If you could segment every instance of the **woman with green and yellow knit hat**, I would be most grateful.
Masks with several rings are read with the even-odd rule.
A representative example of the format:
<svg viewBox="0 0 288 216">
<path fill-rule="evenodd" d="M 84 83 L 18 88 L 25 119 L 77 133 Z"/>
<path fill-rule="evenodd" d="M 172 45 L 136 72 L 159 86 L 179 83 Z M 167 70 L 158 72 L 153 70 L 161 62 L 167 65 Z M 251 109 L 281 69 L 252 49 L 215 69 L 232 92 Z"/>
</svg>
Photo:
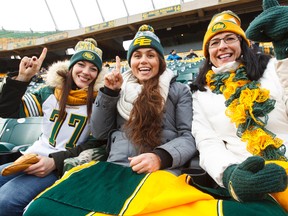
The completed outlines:
<svg viewBox="0 0 288 216">
<path fill-rule="evenodd" d="M 255 54 L 252 49 L 244 31 L 241 27 L 241 19 L 231 11 L 223 11 L 212 18 L 203 40 L 203 48 L 206 59 L 200 70 L 196 80 L 191 86 L 193 93 L 193 114 L 192 130 L 200 156 L 200 164 L 215 181 L 219 186 L 224 187 L 229 191 L 231 197 L 240 202 L 251 202 L 268 199 L 270 194 L 284 191 L 287 187 L 287 174 L 281 164 L 288 162 L 288 153 L 286 149 L 288 145 L 288 105 L 285 92 L 277 75 L 274 63 L 275 59 L 263 54 Z"/>
<path fill-rule="evenodd" d="M 166 63 L 164 59 L 163 48 L 159 39 L 150 25 L 141 25 L 130 46 L 127 54 L 127 58 L 131 69 L 122 74 L 120 72 L 120 61 L 117 57 L 117 68 L 105 77 L 104 87 L 96 98 L 92 115 L 92 134 L 99 139 L 105 139 L 114 137 L 114 141 L 108 144 L 110 147 L 108 162 L 119 164 L 132 167 L 133 171 L 139 173 L 144 173 L 153 172 L 160 169 L 168 169 L 178 174 L 182 166 L 189 161 L 195 152 L 194 140 L 191 135 L 191 130 L 189 121 L 192 120 L 192 111 L 190 105 L 192 106 L 191 95 L 184 84 L 176 82 L 172 71 L 166 68 Z M 170 118 L 171 122 L 163 121 Z M 180 127 L 182 128 L 180 133 L 178 131 Z M 108 132 L 115 129 L 113 133 Z M 105 117 L 109 115 L 109 120 Z M 112 114 L 113 110 L 117 111 Z M 127 153 L 126 149 L 130 149 Z"/>
<path fill-rule="evenodd" d="M 101 72 L 102 66 L 102 51 L 97 47 L 97 43 L 94 39 L 90 38 L 78 42 L 75 48 L 75 52 L 70 61 L 58 62 L 50 66 L 47 73 L 47 79 L 46 86 L 34 93 L 25 93 L 30 81 L 34 74 L 38 72 L 45 58 L 47 50 L 45 48 L 39 59 L 36 56 L 23 58 L 20 63 L 18 76 L 14 79 L 8 78 L 2 92 L 0 102 L 0 116 L 6 118 L 17 117 L 43 116 L 42 134 L 37 141 L 30 146 L 27 150 L 23 152 L 24 155 L 33 153 L 38 155 L 39 162 L 20 172 L 14 174 L 9 176 L 0 176 L 0 200 L 1 216 L 9 215 L 10 216 L 23 214 L 24 207 L 40 192 L 54 183 L 62 173 L 63 159 L 54 154 L 61 151 L 67 150 L 86 142 L 91 133 L 90 118 L 92 110 L 92 105 L 100 87 L 102 86 L 104 74 Z M 0 170 L 4 170 L 9 164 L 0 165 Z"/>
</svg>

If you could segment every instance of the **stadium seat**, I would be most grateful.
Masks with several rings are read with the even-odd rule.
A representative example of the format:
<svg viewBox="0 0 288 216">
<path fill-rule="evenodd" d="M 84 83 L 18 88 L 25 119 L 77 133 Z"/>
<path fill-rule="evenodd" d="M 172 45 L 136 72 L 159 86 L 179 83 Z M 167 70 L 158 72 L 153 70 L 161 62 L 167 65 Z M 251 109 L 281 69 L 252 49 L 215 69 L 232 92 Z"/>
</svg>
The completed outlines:
<svg viewBox="0 0 288 216">
<path fill-rule="evenodd" d="M 182 83 L 187 84 L 193 80 L 193 74 L 191 73 L 179 73 L 176 79 L 177 82 L 181 82 Z"/>
<path fill-rule="evenodd" d="M 6 119 L 2 118 L 0 118 L 0 131 L 1 131 L 6 121 Z"/>
<path fill-rule="evenodd" d="M 172 70 L 174 75 L 177 76 L 178 76 L 178 71 L 179 70 L 175 69 L 173 70 Z"/>
<path fill-rule="evenodd" d="M 197 76 L 199 72 L 199 68 L 189 68 L 185 70 L 185 73 L 191 73 L 192 75 L 192 80 L 196 80 L 195 79 Z"/>
<path fill-rule="evenodd" d="M 41 134 L 42 117 L 30 117 L 26 118 L 12 119 L 7 119 L 1 131 L 0 136 L 0 164 L 6 163 L 15 160 L 15 157 L 20 156 L 20 150 L 24 150 L 31 145 L 38 139 Z"/>
<path fill-rule="evenodd" d="M 193 81 L 197 77 L 199 70 L 199 68 L 183 68 L 185 69 L 181 68 L 183 69 L 179 70 L 178 76 L 176 80 L 176 81 L 187 84 Z"/>
</svg>

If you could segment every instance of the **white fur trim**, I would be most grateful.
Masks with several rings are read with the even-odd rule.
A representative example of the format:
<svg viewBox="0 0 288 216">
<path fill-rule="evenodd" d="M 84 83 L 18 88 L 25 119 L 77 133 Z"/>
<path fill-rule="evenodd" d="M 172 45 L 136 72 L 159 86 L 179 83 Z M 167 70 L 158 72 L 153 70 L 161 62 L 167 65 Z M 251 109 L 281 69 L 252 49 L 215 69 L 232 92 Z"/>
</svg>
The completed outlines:
<svg viewBox="0 0 288 216">
<path fill-rule="evenodd" d="M 64 81 L 62 77 L 60 77 L 57 73 L 58 71 L 62 71 L 68 73 L 68 71 L 69 61 L 67 60 L 65 61 L 59 61 L 55 63 L 54 63 L 48 68 L 47 75 L 46 84 L 52 87 L 56 87 L 61 88 L 63 85 L 63 81 Z"/>
<path fill-rule="evenodd" d="M 58 75 L 57 71 L 62 71 L 66 73 L 68 73 L 69 69 L 68 70 L 70 61 L 66 60 L 67 61 L 59 61 L 54 63 L 48 68 L 47 75 L 46 84 L 52 87 L 55 87 L 62 88 L 63 84 L 64 81 L 62 77 Z M 108 72 L 108 70 L 104 68 L 103 68 L 101 72 L 99 74 L 94 85 L 94 91 L 98 91 L 100 88 L 104 86 L 104 77 Z"/>
</svg>

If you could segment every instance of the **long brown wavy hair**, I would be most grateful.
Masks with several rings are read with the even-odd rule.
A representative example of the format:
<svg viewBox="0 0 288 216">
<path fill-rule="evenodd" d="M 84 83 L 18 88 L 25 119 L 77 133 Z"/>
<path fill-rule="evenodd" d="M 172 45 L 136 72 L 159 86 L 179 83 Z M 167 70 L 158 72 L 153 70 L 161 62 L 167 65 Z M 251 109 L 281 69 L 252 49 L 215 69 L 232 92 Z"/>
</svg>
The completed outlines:
<svg viewBox="0 0 288 216">
<path fill-rule="evenodd" d="M 159 62 L 159 70 L 158 74 L 154 77 L 148 80 L 143 83 L 143 89 L 136 100 L 135 99 L 134 105 L 129 118 L 124 127 L 125 129 L 126 135 L 131 141 L 138 149 L 140 153 L 148 152 L 152 150 L 157 146 L 161 145 L 162 125 L 163 114 L 164 98 L 160 95 L 159 78 L 163 73 L 166 69 L 166 63 L 163 57 L 158 54 Z"/>
<path fill-rule="evenodd" d="M 74 88 L 72 87 L 77 85 L 73 82 L 72 73 L 73 66 L 68 72 L 68 73 L 65 71 L 57 71 L 58 75 L 62 77 L 64 81 L 62 91 L 61 97 L 59 103 L 59 108 L 60 108 L 58 121 L 60 121 L 64 119 L 66 114 L 66 111 L 65 111 L 67 103 L 69 92 Z M 88 86 L 87 99 L 87 103 L 86 101 L 87 109 L 87 115 L 88 119 L 90 119 L 92 111 L 92 106 L 94 99 L 93 97 L 94 85 L 99 74 L 99 70 L 96 77 Z"/>
</svg>

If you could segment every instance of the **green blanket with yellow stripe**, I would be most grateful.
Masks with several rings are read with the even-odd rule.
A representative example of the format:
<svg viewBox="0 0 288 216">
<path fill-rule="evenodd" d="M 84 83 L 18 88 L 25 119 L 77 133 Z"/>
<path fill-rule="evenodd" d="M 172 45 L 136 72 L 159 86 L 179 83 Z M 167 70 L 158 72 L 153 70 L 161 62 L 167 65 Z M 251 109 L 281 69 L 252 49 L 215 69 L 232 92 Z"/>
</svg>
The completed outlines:
<svg viewBox="0 0 288 216">
<path fill-rule="evenodd" d="M 71 216 L 122 215 L 142 215 L 173 216 L 177 215 L 226 216 L 235 216 L 239 215 L 252 216 L 286 216 L 288 215 L 273 199 L 269 199 L 257 202 L 241 203 L 235 201 L 229 200 L 216 199 L 211 195 L 189 184 L 190 178 L 188 175 L 184 174 L 178 177 L 166 171 L 159 171 L 148 174 L 138 174 L 134 172 L 129 168 L 106 162 L 96 162 L 92 162 L 76 167 L 69 171 L 58 181 L 52 186 L 43 192 L 29 204 L 24 216 L 40 215 L 43 216 L 60 216 L 67 215 Z"/>
</svg>

